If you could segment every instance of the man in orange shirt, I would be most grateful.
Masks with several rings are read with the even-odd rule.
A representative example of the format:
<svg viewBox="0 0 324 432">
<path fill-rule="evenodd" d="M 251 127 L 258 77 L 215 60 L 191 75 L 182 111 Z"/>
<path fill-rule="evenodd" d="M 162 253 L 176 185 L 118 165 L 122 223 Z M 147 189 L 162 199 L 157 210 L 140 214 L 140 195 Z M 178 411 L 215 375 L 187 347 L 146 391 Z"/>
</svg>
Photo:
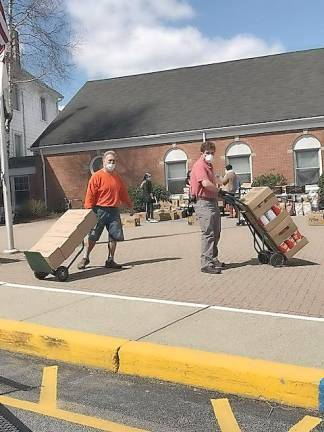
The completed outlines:
<svg viewBox="0 0 324 432">
<path fill-rule="evenodd" d="M 105 227 L 106 227 L 109 236 L 108 245 L 108 258 L 105 263 L 105 267 L 110 268 L 119 269 L 123 267 L 115 262 L 114 258 L 117 242 L 124 240 L 119 208 L 123 203 L 130 209 L 132 206 L 126 187 L 121 178 L 115 171 L 117 158 L 115 151 L 107 151 L 103 156 L 103 168 L 92 175 L 88 184 L 84 207 L 87 209 L 93 209 L 97 216 L 98 220 L 97 224 L 90 232 L 84 257 L 78 264 L 78 269 L 84 269 L 90 263 L 89 256 L 96 243 L 99 239 Z"/>
</svg>

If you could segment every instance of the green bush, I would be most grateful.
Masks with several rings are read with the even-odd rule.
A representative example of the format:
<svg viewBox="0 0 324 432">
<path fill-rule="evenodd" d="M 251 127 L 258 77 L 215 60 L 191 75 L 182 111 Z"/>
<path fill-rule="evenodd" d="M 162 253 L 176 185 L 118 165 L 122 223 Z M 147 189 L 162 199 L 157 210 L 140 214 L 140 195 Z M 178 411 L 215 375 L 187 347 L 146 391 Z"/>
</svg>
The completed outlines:
<svg viewBox="0 0 324 432">
<path fill-rule="evenodd" d="M 164 186 L 160 185 L 154 185 L 153 183 L 153 194 L 156 198 L 158 202 L 161 201 L 169 201 L 171 194 Z"/>
<path fill-rule="evenodd" d="M 139 186 L 135 187 L 136 186 L 131 186 L 128 188 L 128 192 L 134 206 L 134 210 L 139 211 L 145 211 L 145 204 L 142 190 Z M 168 201 L 170 198 L 170 192 L 168 192 L 164 186 L 160 185 L 154 185 L 153 183 L 153 194 L 157 201 L 157 202 L 162 201 Z"/>
<path fill-rule="evenodd" d="M 282 174 L 278 173 L 271 173 L 267 174 L 264 174 L 257 177 L 253 180 L 252 186 L 254 187 L 263 186 L 267 186 L 271 188 L 275 187 L 276 186 L 281 186 L 287 184 L 287 180 Z"/>
<path fill-rule="evenodd" d="M 27 201 L 22 207 L 17 210 L 17 213 L 18 219 L 30 219 L 41 218 L 47 216 L 48 213 L 44 202 L 40 200 L 36 200 L 32 199 L 32 200 Z"/>
<path fill-rule="evenodd" d="M 319 200 L 320 208 L 324 208 L 324 173 L 320 176 L 318 184 L 319 188 Z"/>
</svg>

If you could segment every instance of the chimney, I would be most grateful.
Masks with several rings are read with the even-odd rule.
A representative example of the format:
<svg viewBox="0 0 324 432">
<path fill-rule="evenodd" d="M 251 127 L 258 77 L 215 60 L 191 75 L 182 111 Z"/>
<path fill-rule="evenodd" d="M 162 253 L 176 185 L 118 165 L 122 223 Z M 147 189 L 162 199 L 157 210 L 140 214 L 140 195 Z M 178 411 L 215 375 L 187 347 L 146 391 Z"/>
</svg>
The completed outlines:
<svg viewBox="0 0 324 432">
<path fill-rule="evenodd" d="M 13 30 L 12 33 L 12 39 L 11 43 L 12 51 L 12 57 L 13 63 L 16 69 L 21 69 L 20 53 L 19 40 L 19 35 L 17 31 L 18 30 Z"/>
</svg>

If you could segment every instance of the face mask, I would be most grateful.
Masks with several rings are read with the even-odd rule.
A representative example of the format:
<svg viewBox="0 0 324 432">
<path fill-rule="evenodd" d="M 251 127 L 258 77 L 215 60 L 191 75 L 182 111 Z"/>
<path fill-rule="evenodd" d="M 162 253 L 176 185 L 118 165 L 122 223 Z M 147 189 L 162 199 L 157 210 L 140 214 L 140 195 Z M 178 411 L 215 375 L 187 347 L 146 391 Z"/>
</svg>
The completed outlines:
<svg viewBox="0 0 324 432">
<path fill-rule="evenodd" d="M 110 172 L 114 171 L 115 169 L 115 164 L 111 163 L 107 163 L 105 166 L 106 169 Z"/>
<path fill-rule="evenodd" d="M 214 159 L 214 155 L 210 154 L 206 154 L 208 155 L 205 155 L 205 161 L 208 163 L 212 163 Z"/>
</svg>

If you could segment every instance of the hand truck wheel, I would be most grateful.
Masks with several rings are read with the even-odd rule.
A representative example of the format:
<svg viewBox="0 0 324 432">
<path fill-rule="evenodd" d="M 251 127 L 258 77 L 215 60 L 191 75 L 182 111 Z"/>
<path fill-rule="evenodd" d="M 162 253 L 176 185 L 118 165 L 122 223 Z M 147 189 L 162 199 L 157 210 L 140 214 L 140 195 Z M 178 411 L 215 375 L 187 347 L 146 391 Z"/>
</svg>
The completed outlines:
<svg viewBox="0 0 324 432">
<path fill-rule="evenodd" d="M 67 267 L 63 266 L 59 266 L 61 267 L 58 267 L 55 273 L 56 276 L 59 281 L 63 282 L 67 280 L 69 276 L 69 272 Z"/>
<path fill-rule="evenodd" d="M 281 267 L 285 264 L 287 259 L 286 258 L 283 254 L 279 253 L 275 253 L 270 256 L 270 264 L 274 267 Z"/>
<path fill-rule="evenodd" d="M 44 280 L 48 275 L 50 273 L 42 272 L 34 272 L 34 276 L 38 279 L 40 280 Z"/>
<path fill-rule="evenodd" d="M 262 251 L 258 253 L 258 261 L 262 264 L 268 264 L 270 259 L 269 253 L 266 251 Z"/>
</svg>

